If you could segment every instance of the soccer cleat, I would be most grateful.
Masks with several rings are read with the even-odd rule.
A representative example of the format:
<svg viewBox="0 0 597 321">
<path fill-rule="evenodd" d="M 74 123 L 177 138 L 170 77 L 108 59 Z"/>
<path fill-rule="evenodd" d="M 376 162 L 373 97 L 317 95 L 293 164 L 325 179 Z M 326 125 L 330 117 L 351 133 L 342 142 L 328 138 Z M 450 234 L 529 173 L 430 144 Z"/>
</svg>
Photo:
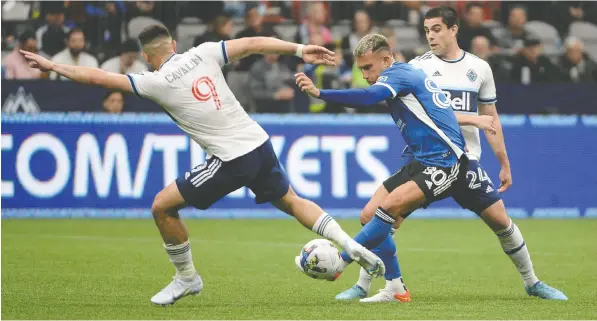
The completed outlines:
<svg viewBox="0 0 597 321">
<path fill-rule="evenodd" d="M 350 288 L 336 295 L 335 299 L 338 300 L 352 300 L 365 298 L 368 294 L 368 292 L 360 286 L 359 285 L 355 285 Z"/>
<path fill-rule="evenodd" d="M 347 252 L 349 256 L 366 270 L 368 274 L 377 277 L 383 276 L 385 272 L 385 266 L 382 260 L 376 255 L 355 241 L 351 239 L 345 243 L 343 248 Z"/>
<path fill-rule="evenodd" d="M 529 296 L 535 296 L 543 299 L 552 300 L 568 300 L 567 296 L 561 291 L 548 285 L 544 282 L 538 281 L 533 286 L 525 288 L 526 292 Z"/>
<path fill-rule="evenodd" d="M 407 291 L 403 294 L 394 293 L 390 290 L 383 288 L 385 289 L 380 290 L 378 294 L 370 297 L 361 299 L 360 302 L 366 303 L 383 302 L 403 302 L 401 303 L 411 302 L 411 298 L 409 292 Z"/>
<path fill-rule="evenodd" d="M 174 304 L 178 300 L 183 297 L 190 295 L 196 295 L 200 293 L 203 287 L 203 282 L 200 276 L 197 274 L 195 280 L 188 282 L 183 280 L 177 277 L 178 276 L 173 277 L 173 281 L 169 284 L 163 289 L 151 298 L 151 302 L 155 304 L 165 306 L 165 305 Z"/>
</svg>

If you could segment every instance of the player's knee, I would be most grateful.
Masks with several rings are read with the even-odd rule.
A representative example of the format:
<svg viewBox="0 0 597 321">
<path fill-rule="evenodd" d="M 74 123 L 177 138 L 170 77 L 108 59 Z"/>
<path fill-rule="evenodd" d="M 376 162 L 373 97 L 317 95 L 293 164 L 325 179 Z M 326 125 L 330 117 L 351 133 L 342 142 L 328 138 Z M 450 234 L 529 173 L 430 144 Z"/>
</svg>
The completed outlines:
<svg viewBox="0 0 597 321">
<path fill-rule="evenodd" d="M 158 193 L 155 197 L 153 201 L 151 209 L 154 219 L 160 219 L 166 216 L 168 215 L 166 214 L 168 209 L 166 205 L 166 201 L 164 195 L 163 197 L 162 193 Z"/>
</svg>

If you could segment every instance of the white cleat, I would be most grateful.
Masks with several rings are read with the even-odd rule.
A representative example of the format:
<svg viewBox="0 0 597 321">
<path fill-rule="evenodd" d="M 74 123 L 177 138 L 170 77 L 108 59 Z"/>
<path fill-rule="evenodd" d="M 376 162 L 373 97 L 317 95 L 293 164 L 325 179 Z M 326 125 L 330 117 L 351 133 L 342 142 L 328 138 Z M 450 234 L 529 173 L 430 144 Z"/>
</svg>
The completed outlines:
<svg viewBox="0 0 597 321">
<path fill-rule="evenodd" d="M 165 306 L 165 305 L 174 304 L 178 300 L 183 297 L 190 295 L 198 295 L 202 290 L 203 286 L 203 282 L 200 276 L 197 274 L 193 281 L 185 281 L 181 279 L 177 276 L 173 277 L 173 281 L 169 284 L 163 289 L 151 298 L 151 302 L 155 304 Z"/>
<path fill-rule="evenodd" d="M 376 255 L 352 239 L 351 239 L 345 243 L 343 248 L 350 257 L 365 269 L 367 273 L 375 277 L 383 276 L 385 272 L 385 266 L 382 260 Z"/>
<path fill-rule="evenodd" d="M 407 291 L 403 294 L 394 293 L 390 290 L 384 288 L 377 294 L 370 297 L 359 300 L 359 301 L 364 303 L 387 302 L 410 302 L 411 298 L 409 292 Z"/>
</svg>

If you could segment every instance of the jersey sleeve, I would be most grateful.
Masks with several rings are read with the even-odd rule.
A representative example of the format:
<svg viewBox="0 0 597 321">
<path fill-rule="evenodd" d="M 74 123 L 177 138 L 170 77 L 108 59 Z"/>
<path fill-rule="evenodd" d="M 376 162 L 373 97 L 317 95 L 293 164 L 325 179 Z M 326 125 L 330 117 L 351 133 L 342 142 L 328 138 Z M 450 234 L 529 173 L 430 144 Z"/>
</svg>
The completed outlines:
<svg viewBox="0 0 597 321">
<path fill-rule="evenodd" d="M 412 59 L 407 63 L 413 65 L 414 67 L 422 69 L 423 67 L 419 60 L 417 58 L 419 57 L 417 57 Z"/>
<path fill-rule="evenodd" d="M 148 98 L 154 100 L 157 94 L 163 91 L 162 86 L 162 81 L 164 80 L 153 72 L 142 72 L 140 73 L 130 73 L 126 75 L 128 78 L 132 88 L 133 93 L 137 96 L 141 98 Z"/>
<path fill-rule="evenodd" d="M 478 102 L 482 104 L 493 104 L 497 102 L 497 98 L 495 84 L 492 71 L 489 65 L 486 62 L 483 75 L 483 81 L 480 87 L 479 91 Z"/>
<path fill-rule="evenodd" d="M 391 69 L 392 70 L 387 70 L 381 73 L 377 80 L 373 85 L 383 86 L 389 89 L 392 94 L 392 98 L 395 98 L 398 94 L 403 93 L 410 87 L 409 82 L 407 78 L 401 74 L 405 73 L 399 73 Z"/>
<path fill-rule="evenodd" d="M 209 59 L 216 62 L 221 68 L 229 62 L 229 61 L 226 49 L 226 44 L 224 40 L 219 42 L 207 42 L 200 45 L 192 49 L 193 52 L 197 54 L 204 59 Z"/>
</svg>

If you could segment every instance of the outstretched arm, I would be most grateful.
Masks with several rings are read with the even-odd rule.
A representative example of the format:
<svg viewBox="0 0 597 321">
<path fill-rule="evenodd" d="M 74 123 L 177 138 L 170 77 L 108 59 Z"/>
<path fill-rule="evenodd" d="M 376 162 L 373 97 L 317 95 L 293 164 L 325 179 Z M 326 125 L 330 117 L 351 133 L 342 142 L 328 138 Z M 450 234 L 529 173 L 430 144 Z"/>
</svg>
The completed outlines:
<svg viewBox="0 0 597 321">
<path fill-rule="evenodd" d="M 49 71 L 53 71 L 76 82 L 93 85 L 98 85 L 106 88 L 119 90 L 125 92 L 133 92 L 127 76 L 114 73 L 106 72 L 100 69 L 81 66 L 74 66 L 63 64 L 57 64 L 39 55 L 27 51 L 19 50 L 29 62 L 30 67 L 38 69 L 44 72 Z"/>
<path fill-rule="evenodd" d="M 321 46 L 309 45 L 303 45 L 280 40 L 275 38 L 263 37 L 248 37 L 225 41 L 226 51 L 229 60 L 237 60 L 252 54 L 272 54 L 295 55 L 303 59 L 306 63 L 315 64 L 335 65 L 335 53 Z"/>
<path fill-rule="evenodd" d="M 332 102 L 342 103 L 351 107 L 354 105 L 372 105 L 394 96 L 387 86 L 374 85 L 364 89 L 354 89 L 332 90 L 334 89 L 321 90 L 315 87 L 311 79 L 307 77 L 304 73 L 298 73 L 295 75 L 296 79 L 296 83 L 301 90 L 313 97 Z"/>
</svg>

